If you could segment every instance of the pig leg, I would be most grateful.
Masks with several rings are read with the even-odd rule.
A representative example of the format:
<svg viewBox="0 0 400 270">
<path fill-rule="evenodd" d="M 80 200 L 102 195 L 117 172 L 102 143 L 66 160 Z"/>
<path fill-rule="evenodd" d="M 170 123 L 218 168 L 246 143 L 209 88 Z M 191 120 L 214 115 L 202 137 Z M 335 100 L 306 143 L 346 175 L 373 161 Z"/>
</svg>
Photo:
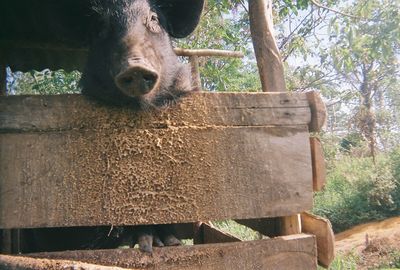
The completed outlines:
<svg viewBox="0 0 400 270">
<path fill-rule="evenodd" d="M 159 234 L 154 234 L 153 237 L 153 246 L 158 247 L 163 247 L 164 245 L 164 243 L 163 243 L 158 235 Z"/>
<path fill-rule="evenodd" d="M 152 253 L 153 247 L 174 246 L 182 245 L 180 240 L 174 236 L 174 231 L 172 225 L 157 225 L 153 226 L 149 225 L 147 226 L 138 226 L 133 228 L 132 227 L 135 241 L 133 241 L 133 245 L 137 243 L 139 245 L 139 249 L 144 252 Z"/>
<path fill-rule="evenodd" d="M 139 246 L 139 249 L 144 252 L 151 253 L 152 253 L 153 249 L 153 243 L 154 239 L 153 234 L 154 236 L 154 230 L 153 226 L 140 226 L 136 228 L 135 229 L 135 237 L 136 241 L 134 241 L 134 245 L 136 242 Z"/>
<path fill-rule="evenodd" d="M 165 246 L 175 246 L 182 245 L 181 241 L 177 238 L 174 235 L 173 231 L 173 226 L 171 225 L 159 225 L 155 227 L 158 235 Z"/>
</svg>

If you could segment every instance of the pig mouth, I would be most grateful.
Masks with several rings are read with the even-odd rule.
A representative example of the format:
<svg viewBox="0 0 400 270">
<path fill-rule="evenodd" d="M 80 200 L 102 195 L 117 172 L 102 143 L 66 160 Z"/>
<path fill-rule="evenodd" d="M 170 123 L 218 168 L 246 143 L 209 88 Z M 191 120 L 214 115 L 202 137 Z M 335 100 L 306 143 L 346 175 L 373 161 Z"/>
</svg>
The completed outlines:
<svg viewBox="0 0 400 270">
<path fill-rule="evenodd" d="M 149 93 L 158 87 L 159 81 L 159 77 L 158 73 L 154 70 L 143 65 L 134 65 L 123 71 L 118 74 L 115 78 L 115 83 L 119 90 L 127 96 L 132 97 L 139 97 L 145 95 Z"/>
</svg>

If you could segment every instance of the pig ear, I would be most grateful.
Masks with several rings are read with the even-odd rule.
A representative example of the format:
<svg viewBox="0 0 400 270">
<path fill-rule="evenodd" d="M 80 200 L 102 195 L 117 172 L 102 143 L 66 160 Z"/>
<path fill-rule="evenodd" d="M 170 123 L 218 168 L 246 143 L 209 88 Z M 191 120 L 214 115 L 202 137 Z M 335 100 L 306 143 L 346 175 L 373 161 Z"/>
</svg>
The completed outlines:
<svg viewBox="0 0 400 270">
<path fill-rule="evenodd" d="M 194 31 L 199 22 L 202 11 L 203 10 L 204 0 L 158 0 L 158 7 L 162 13 L 165 17 L 166 21 L 166 29 L 171 36 L 177 38 L 182 38 L 187 36 Z"/>
</svg>

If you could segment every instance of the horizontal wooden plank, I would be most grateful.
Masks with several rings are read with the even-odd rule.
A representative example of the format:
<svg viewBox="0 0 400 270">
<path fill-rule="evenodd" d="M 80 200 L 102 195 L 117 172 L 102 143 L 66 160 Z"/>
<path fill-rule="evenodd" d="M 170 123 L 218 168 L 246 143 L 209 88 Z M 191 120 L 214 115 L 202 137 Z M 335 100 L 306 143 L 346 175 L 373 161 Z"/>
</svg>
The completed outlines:
<svg viewBox="0 0 400 270">
<path fill-rule="evenodd" d="M 0 255 L 0 266 L 2 270 L 77 270 L 75 269 L 84 270 L 139 270 L 137 269 L 116 267 L 110 266 L 100 266 L 102 265 L 84 263 L 79 261 L 62 260 L 37 259 L 28 257 L 14 256 Z"/>
<path fill-rule="evenodd" d="M 293 269 L 294 265 L 297 269 L 317 269 L 315 237 L 308 235 L 301 234 L 284 237 L 254 241 L 217 244 L 210 244 L 190 246 L 155 248 L 152 255 L 145 254 L 135 249 L 83 251 L 68 251 L 64 252 L 35 254 L 29 255 L 34 258 L 39 258 L 38 262 L 44 259 L 77 261 L 107 266 L 113 266 L 138 269 L 179 270 L 187 269 L 194 270 L 213 270 L 217 269 L 238 270 L 247 269 L 251 270 L 262 269 L 271 269 L 275 270 L 282 269 Z M 0 256 L 0 267 L 9 261 L 11 257 Z"/>
<path fill-rule="evenodd" d="M 138 129 L 128 126 L 121 128 L 111 128 L 95 130 L 79 130 L 27 133 L 0 133 L 0 228 L 14 228 L 109 225 L 182 223 L 204 220 L 239 219 L 292 215 L 312 208 L 312 175 L 309 138 L 307 126 L 284 127 L 172 127 L 161 129 Z"/>
<path fill-rule="evenodd" d="M 308 125 L 311 120 L 311 113 L 308 100 L 305 94 L 298 94 L 276 93 L 272 94 L 262 93 L 197 93 L 183 99 L 177 106 L 163 110 L 139 113 L 127 108 L 109 108 L 90 101 L 79 95 L 39 96 L 18 96 L 0 97 L 0 133 L 32 131 L 55 131 L 77 129 L 109 129 L 127 127 L 134 127 L 138 129 L 175 127 L 180 126 L 195 126 L 199 127 L 210 126 L 273 126 L 296 125 Z"/>
</svg>

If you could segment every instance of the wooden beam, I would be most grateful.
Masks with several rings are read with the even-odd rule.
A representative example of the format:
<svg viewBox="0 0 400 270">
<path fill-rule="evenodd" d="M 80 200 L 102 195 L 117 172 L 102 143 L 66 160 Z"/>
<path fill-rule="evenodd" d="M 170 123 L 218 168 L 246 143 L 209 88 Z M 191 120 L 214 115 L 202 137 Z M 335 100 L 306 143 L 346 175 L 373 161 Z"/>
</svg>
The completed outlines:
<svg viewBox="0 0 400 270">
<path fill-rule="evenodd" d="M 244 56 L 243 52 L 235 51 L 220 50 L 212 49 L 190 49 L 174 48 L 175 53 L 179 56 L 185 56 L 189 57 L 193 56 L 204 57 L 226 57 L 243 58 Z"/>
<path fill-rule="evenodd" d="M 316 255 L 315 236 L 301 234 L 284 237 L 254 241 L 214 244 L 160 248 L 154 248 L 153 255 L 148 255 L 135 249 L 71 251 L 53 253 L 33 254 L 28 256 L 36 258 L 38 263 L 46 262 L 50 266 L 56 264 L 59 260 L 78 261 L 93 264 L 138 269 L 155 269 L 155 265 L 159 270 L 189 270 L 212 270 L 219 269 L 224 270 L 261 269 L 265 270 L 288 269 L 293 269 L 293 265 L 298 269 L 317 269 Z M 0 256 L 0 268 L 13 259 L 14 263 L 18 261 L 17 257 Z M 62 264 L 58 263 L 59 267 L 54 269 L 61 269 Z M 20 263 L 25 261 L 23 257 L 19 261 Z"/>
<path fill-rule="evenodd" d="M 202 88 L 200 73 L 199 66 L 199 61 L 198 56 L 190 56 L 189 58 L 189 62 L 191 66 L 191 67 L 192 87 L 196 90 L 201 90 Z"/>
<path fill-rule="evenodd" d="M 169 110 L 162 110 L 146 113 L 138 113 L 127 108 L 115 109 L 109 109 L 91 102 L 79 95 L 35 96 L 11 96 L 4 98 L 0 98 L 0 132 L 13 131 L 38 131 L 84 129 L 95 129 L 99 126 L 111 124 L 117 128 L 128 127 L 136 129 L 143 129 L 194 126 L 200 127 L 221 126 L 297 126 L 309 125 L 311 119 L 311 112 L 306 94 L 280 93 L 194 93 Z M 116 119 L 111 123 L 107 123 L 105 119 Z"/>
<path fill-rule="evenodd" d="M 334 235 L 330 221 L 324 218 L 305 212 L 301 214 L 302 229 L 304 233 L 312 234 L 316 236 L 317 242 L 318 260 L 320 265 L 328 269 L 335 257 L 335 240 Z"/>
<path fill-rule="evenodd" d="M 322 147 L 322 145 L 319 139 L 315 137 L 311 137 L 310 139 L 311 153 L 312 160 L 313 178 L 313 190 L 316 191 L 321 191 L 324 187 L 326 183 L 326 169 L 324 155 Z"/>
<path fill-rule="evenodd" d="M 189 96 L 175 107 L 161 111 L 137 113 L 128 109 L 103 107 L 76 95 L 66 96 L 25 96 L 0 98 L 0 199 L 0 228 L 30 228 L 35 227 L 188 223 L 203 220 L 243 219 L 292 215 L 310 209 L 312 205 L 312 178 L 311 157 L 307 124 L 310 119 L 308 108 L 297 114 L 304 95 L 261 93 L 257 95 L 243 94 L 201 94 Z"/>
<path fill-rule="evenodd" d="M 79 261 L 62 260 L 37 259 L 28 257 L 14 256 L 0 255 L 0 265 L 1 269 L 8 270 L 77 270 L 75 269 L 84 270 L 138 270 L 136 269 L 132 269 L 110 266 L 103 266 L 101 265 L 84 263 Z"/>
<path fill-rule="evenodd" d="M 283 66 L 278 47 L 277 46 L 274 35 L 272 15 L 272 0 L 249 0 L 250 28 L 260 76 L 263 92 L 282 92 L 286 91 Z"/>
<path fill-rule="evenodd" d="M 293 215 L 284 217 L 280 217 L 281 229 L 280 235 L 289 235 L 298 234 L 302 232 L 300 214 L 295 214 L 297 215 Z"/>
<path fill-rule="evenodd" d="M 310 132 L 320 132 L 325 124 L 327 117 L 327 113 L 325 105 L 319 93 L 315 91 L 311 91 L 306 93 L 309 102 L 312 115 L 312 118 L 309 127 Z"/>
</svg>

